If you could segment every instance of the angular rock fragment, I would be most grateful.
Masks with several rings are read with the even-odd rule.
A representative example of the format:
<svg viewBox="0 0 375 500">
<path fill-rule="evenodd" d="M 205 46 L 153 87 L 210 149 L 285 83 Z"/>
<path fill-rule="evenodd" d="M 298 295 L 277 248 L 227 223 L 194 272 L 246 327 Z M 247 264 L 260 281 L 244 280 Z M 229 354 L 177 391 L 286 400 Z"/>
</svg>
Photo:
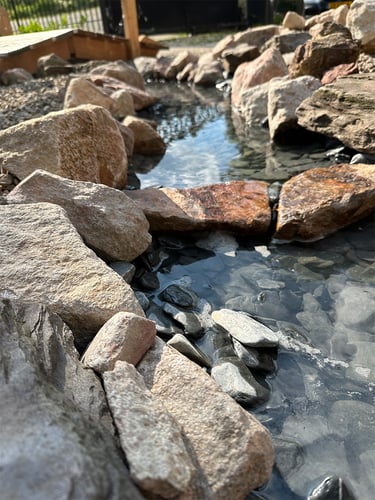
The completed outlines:
<svg viewBox="0 0 375 500">
<path fill-rule="evenodd" d="M 111 316 L 120 311 L 132 312 L 141 316 L 144 314 L 129 285 L 90 250 L 86 246 L 61 207 L 47 203 L 22 205 L 0 205 L 0 215 L 2 222 L 0 226 L 0 260 L 7 263 L 0 267 L 0 295 L 13 297 L 32 302 L 44 303 L 49 306 L 51 311 L 56 312 L 71 327 L 77 343 L 83 346 Z"/>
<path fill-rule="evenodd" d="M 121 260 L 131 261 L 143 253 L 151 243 L 151 236 L 148 232 L 148 222 L 144 215 L 135 202 L 128 198 L 124 192 L 99 184 L 70 180 L 41 170 L 37 170 L 16 186 L 7 197 L 7 203 L 30 203 L 47 202 L 57 204 L 65 209 L 70 220 L 88 246 L 93 249 L 100 256 L 111 261 Z"/>
<path fill-rule="evenodd" d="M 343 164 L 326 168 L 317 168 L 309 170 L 289 180 L 283 185 L 279 202 L 277 226 L 274 237 L 283 240 L 314 241 L 321 238 L 361 219 L 370 214 L 375 208 L 375 166 L 361 164 L 349 165 Z"/>
<path fill-rule="evenodd" d="M 196 188 L 180 189 L 169 188 L 157 189 L 149 189 L 130 191 L 128 195 L 137 202 L 144 212 L 150 224 L 150 231 L 181 231 L 209 229 L 214 230 L 225 230 L 259 234 L 268 232 L 271 219 L 266 183 L 259 181 L 233 181 L 227 183 L 210 185 Z"/>
</svg>

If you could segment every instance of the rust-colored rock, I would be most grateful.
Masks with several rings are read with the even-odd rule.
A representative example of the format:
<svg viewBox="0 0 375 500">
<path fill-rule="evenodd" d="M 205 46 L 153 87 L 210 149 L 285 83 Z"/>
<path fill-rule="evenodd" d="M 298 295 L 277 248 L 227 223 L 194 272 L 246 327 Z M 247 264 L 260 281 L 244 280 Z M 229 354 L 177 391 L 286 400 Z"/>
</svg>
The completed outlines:
<svg viewBox="0 0 375 500">
<path fill-rule="evenodd" d="M 310 75 L 320 79 L 327 70 L 340 64 L 347 64 L 355 62 L 359 53 L 359 45 L 357 41 L 353 40 L 350 31 L 344 26 L 331 22 L 327 22 L 319 26 L 319 30 L 314 31 L 313 38 L 296 49 L 292 63 L 289 67 L 289 73 L 292 78 L 304 75 Z"/>
<path fill-rule="evenodd" d="M 271 216 L 267 191 L 267 183 L 259 181 L 235 181 L 231 182 L 186 189 L 167 188 L 159 189 L 149 189 L 134 191 L 129 191 L 128 195 L 141 206 L 150 224 L 150 231 L 180 231 L 209 229 L 214 230 L 224 230 L 262 234 L 266 233 L 270 227 Z"/>
<path fill-rule="evenodd" d="M 348 64 L 341 64 L 330 69 L 325 72 L 320 82 L 324 85 L 334 82 L 338 78 L 349 75 L 358 73 L 358 65 L 355 63 Z"/>
<path fill-rule="evenodd" d="M 309 170 L 291 179 L 285 183 L 282 189 L 279 202 L 278 217 L 275 238 L 283 240 L 311 241 L 319 239 L 357 221 L 371 213 L 375 208 L 375 165 L 356 164 L 356 165 L 343 164 L 325 168 L 317 168 Z"/>
</svg>

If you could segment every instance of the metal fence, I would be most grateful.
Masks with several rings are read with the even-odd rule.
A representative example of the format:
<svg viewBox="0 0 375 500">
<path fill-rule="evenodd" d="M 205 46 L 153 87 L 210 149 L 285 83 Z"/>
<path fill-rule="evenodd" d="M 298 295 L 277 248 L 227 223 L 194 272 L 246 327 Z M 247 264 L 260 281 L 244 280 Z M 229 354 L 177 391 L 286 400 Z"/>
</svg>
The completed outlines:
<svg viewBox="0 0 375 500">
<path fill-rule="evenodd" d="M 6 9 L 9 15 L 13 32 L 16 33 L 25 33 L 52 29 L 69 28 L 78 28 L 94 32 L 104 33 L 103 18 L 106 14 L 108 0 L 0 0 L 0 5 Z"/>
</svg>

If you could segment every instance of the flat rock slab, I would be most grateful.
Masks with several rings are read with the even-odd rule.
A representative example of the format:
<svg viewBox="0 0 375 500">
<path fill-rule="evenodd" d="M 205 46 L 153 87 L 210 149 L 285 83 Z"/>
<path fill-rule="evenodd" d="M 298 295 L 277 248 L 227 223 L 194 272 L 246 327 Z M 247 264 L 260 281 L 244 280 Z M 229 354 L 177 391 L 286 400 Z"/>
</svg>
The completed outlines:
<svg viewBox="0 0 375 500">
<path fill-rule="evenodd" d="M 212 378 L 194 363 L 157 339 L 155 345 L 145 356 L 137 368 L 144 377 L 146 385 L 154 396 L 158 398 L 181 427 L 192 456 L 196 472 L 195 482 L 192 486 L 191 498 L 231 499 L 236 500 L 243 499 L 249 491 L 260 486 L 270 477 L 273 461 L 273 447 L 267 430 L 250 414 L 246 412 L 226 394 L 221 390 Z"/>
<path fill-rule="evenodd" d="M 118 311 L 126 311 L 145 316 L 143 311 L 130 287 L 116 272 L 112 270 L 86 246 L 68 218 L 64 209 L 56 205 L 45 203 L 22 205 L 6 205 L 0 206 L 1 223 L 0 228 L 0 295 L 5 298 L 17 298 L 32 302 L 38 302 L 46 304 L 64 320 L 72 330 L 76 341 L 80 344 L 90 340 L 103 324 Z"/>
<path fill-rule="evenodd" d="M 128 197 L 121 191 L 99 184 L 89 182 L 75 181 L 40 170 L 36 170 L 20 183 L 8 194 L 7 203 L 30 203 L 47 202 L 57 204 L 65 209 L 72 223 L 86 243 L 91 248 L 101 257 L 109 261 L 121 260 L 126 261 L 131 261 L 143 253 L 151 242 L 151 236 L 148 232 L 149 225 L 141 209 Z"/>
<path fill-rule="evenodd" d="M 223 230 L 260 234 L 266 233 L 270 227 L 271 217 L 266 183 L 259 181 L 234 181 L 226 183 L 186 189 L 165 188 L 159 189 L 148 189 L 131 191 L 127 193 L 143 210 L 150 224 L 150 231 Z"/>
<path fill-rule="evenodd" d="M 323 86 L 317 90 L 298 107 L 296 112 L 299 124 L 307 129 L 337 138 L 347 146 L 363 153 L 375 154 L 375 123 L 374 119 L 375 99 L 375 73 L 368 73 L 343 77 L 330 84 Z"/>
<path fill-rule="evenodd" d="M 309 170 L 289 180 L 283 185 L 280 196 L 276 231 L 274 237 L 283 240 L 313 241 L 321 238 L 357 221 L 371 213 L 375 208 L 375 165 L 358 164 L 354 165 L 343 164 L 326 168 L 317 168 Z"/>
</svg>

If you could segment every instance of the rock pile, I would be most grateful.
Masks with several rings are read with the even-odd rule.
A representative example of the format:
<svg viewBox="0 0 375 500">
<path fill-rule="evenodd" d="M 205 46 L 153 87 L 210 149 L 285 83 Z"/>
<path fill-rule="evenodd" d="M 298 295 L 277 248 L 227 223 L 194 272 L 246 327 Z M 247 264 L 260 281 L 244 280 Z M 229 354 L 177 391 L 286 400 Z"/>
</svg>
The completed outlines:
<svg viewBox="0 0 375 500">
<path fill-rule="evenodd" d="M 306 21 L 296 14 L 287 13 L 283 28 L 272 26 L 250 29 L 224 39 L 210 52 L 199 57 L 186 51 L 173 58 L 163 56 L 153 61 L 138 59 L 134 63 L 94 63 L 82 73 L 72 75 L 65 93 L 64 109 L 0 130 L 0 219 L 0 307 L 2 386 L 1 440 L 9 451 L 2 459 L 0 470 L 5 497 L 30 498 L 30 491 L 38 491 L 38 498 L 50 499 L 59 490 L 59 496 L 111 498 L 243 499 L 249 491 L 262 485 L 270 477 L 274 458 L 270 434 L 246 409 L 266 401 L 270 393 L 262 377 L 274 369 L 273 357 L 280 335 L 254 320 L 250 314 L 224 309 L 212 312 L 188 287 L 176 286 L 163 290 L 159 308 L 150 306 L 140 292 L 134 293 L 131 284 L 141 284 L 145 290 L 159 288 L 146 269 L 152 269 L 151 232 L 165 231 L 225 230 L 288 240 L 315 241 L 373 212 L 375 205 L 375 130 L 370 118 L 374 105 L 375 77 L 360 71 L 363 55 L 372 58 L 375 36 L 366 23 L 373 16 L 372 3 L 355 0 L 349 12 L 343 7 Z M 369 161 L 310 169 L 282 185 L 278 206 L 272 205 L 265 182 L 243 181 L 186 189 L 129 190 L 128 164 L 132 154 L 162 155 L 167 147 L 152 123 L 134 115 L 156 101 L 145 89 L 143 76 L 146 69 L 158 78 L 186 80 L 197 85 L 211 85 L 232 73 L 232 105 L 251 127 L 267 116 L 271 140 L 279 141 L 303 128 L 338 138 Z M 205 334 L 212 339 L 212 357 L 206 356 L 193 343 Z M 23 430 L 16 444 L 9 441 Z M 54 57 L 52 63 L 54 73 L 59 62 Z M 61 63 L 65 72 L 75 68 Z M 271 224 L 276 209 L 276 228 Z M 46 58 L 39 65 L 50 67 Z M 1 80 L 9 82 L 11 72 Z M 23 71 L 15 78 L 26 78 Z"/>
</svg>

